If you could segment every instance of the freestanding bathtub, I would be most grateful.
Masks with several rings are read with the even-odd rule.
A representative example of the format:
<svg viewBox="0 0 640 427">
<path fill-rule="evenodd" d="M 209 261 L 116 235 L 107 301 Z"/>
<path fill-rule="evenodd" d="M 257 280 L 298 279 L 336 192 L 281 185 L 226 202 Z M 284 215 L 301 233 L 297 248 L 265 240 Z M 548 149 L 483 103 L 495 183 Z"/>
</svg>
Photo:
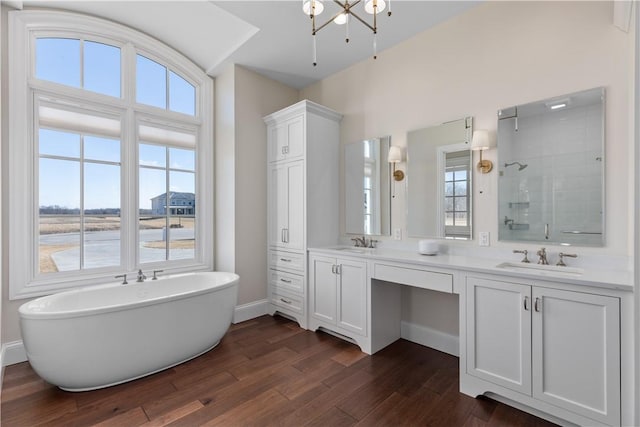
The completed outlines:
<svg viewBox="0 0 640 427">
<path fill-rule="evenodd" d="M 217 345 L 230 326 L 237 298 L 237 285 L 239 277 L 235 274 L 220 272 L 204 272 L 180 275 L 124 285 L 96 287 L 65 292 L 40 298 L 24 304 L 19 309 L 23 340 L 29 362 L 35 371 L 46 381 L 68 391 L 86 391 L 115 385 L 157 372 L 201 355 Z"/>
</svg>

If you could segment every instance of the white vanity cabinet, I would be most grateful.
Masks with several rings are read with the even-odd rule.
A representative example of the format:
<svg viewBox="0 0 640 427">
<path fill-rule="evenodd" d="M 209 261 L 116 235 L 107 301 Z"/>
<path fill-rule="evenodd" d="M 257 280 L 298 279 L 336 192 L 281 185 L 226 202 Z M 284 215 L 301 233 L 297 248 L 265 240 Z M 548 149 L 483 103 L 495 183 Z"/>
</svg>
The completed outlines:
<svg viewBox="0 0 640 427">
<path fill-rule="evenodd" d="M 264 117 L 267 128 L 267 195 L 268 287 L 269 313 L 273 315 L 277 312 L 297 321 L 303 329 L 307 327 L 307 270 L 306 255 L 307 245 L 335 245 L 339 230 L 338 196 L 339 192 L 339 125 L 342 115 L 320 105 L 306 100 Z"/>
<path fill-rule="evenodd" d="M 584 425 L 584 417 L 598 424 L 619 425 L 621 421 L 620 338 L 620 299 L 615 297 L 528 284 L 468 276 L 466 286 L 466 373 L 487 382 L 475 387 L 485 387 L 484 391 L 495 392 L 517 401 L 517 394 L 504 393 L 493 384 L 530 397 L 535 401 L 526 403 L 544 402 L 570 412 L 561 417 L 571 421 L 571 413 L 579 415 L 572 421 Z M 553 413 L 548 405 L 542 409 Z"/>
<path fill-rule="evenodd" d="M 335 258 L 321 255 L 309 254 L 309 271 L 310 317 L 309 326 L 312 330 L 322 327 L 329 329 L 352 338 L 354 333 L 361 336 L 367 336 L 367 265 L 366 261 L 348 258 Z"/>
</svg>

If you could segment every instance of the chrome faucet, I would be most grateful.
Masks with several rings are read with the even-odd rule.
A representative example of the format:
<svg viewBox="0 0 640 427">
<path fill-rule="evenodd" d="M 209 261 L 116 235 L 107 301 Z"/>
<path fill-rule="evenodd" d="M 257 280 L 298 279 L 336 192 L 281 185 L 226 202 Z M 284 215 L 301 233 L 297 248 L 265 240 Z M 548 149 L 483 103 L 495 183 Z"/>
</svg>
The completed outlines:
<svg viewBox="0 0 640 427">
<path fill-rule="evenodd" d="M 555 264 L 558 266 L 566 266 L 566 264 L 563 259 L 565 257 L 577 258 L 577 254 L 568 254 L 561 252 L 559 254 L 559 259 L 557 263 Z"/>
<path fill-rule="evenodd" d="M 526 250 L 513 250 L 513 253 L 519 253 L 524 255 L 524 256 L 521 262 L 524 263 L 530 263 L 529 259 L 528 258 L 528 251 Z"/>
<path fill-rule="evenodd" d="M 539 258 L 537 264 L 546 265 L 548 265 L 546 250 L 544 247 L 537 251 L 537 254 Z"/>
<path fill-rule="evenodd" d="M 355 242 L 355 246 L 358 247 L 367 247 L 367 241 L 365 236 L 361 237 L 357 237 L 350 239 Z"/>
<path fill-rule="evenodd" d="M 140 268 L 137 274 L 137 278 L 136 282 L 145 282 L 143 281 L 147 278 L 144 274 Z"/>
</svg>

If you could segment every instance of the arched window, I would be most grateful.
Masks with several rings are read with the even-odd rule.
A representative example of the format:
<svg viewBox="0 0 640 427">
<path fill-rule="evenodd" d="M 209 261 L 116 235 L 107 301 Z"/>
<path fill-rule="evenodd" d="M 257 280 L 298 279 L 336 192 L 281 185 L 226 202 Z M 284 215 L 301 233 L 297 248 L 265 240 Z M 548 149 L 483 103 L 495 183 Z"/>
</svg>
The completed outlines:
<svg viewBox="0 0 640 427">
<path fill-rule="evenodd" d="M 138 270 L 164 269 L 167 273 L 213 268 L 213 190 L 212 81 L 203 71 L 182 55 L 156 40 L 130 28 L 94 17 L 64 12 L 34 10 L 9 12 L 9 75 L 9 151 L 10 295 L 12 299 L 34 296 L 83 285 L 113 281 L 114 275 Z M 193 200 L 193 210 L 177 209 L 184 199 Z"/>
</svg>

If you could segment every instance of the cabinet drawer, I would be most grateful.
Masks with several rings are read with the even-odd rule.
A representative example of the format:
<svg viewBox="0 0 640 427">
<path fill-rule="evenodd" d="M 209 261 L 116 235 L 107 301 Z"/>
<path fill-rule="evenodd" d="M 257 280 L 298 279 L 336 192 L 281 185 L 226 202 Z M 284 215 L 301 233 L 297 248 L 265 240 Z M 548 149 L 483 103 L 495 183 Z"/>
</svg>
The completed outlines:
<svg viewBox="0 0 640 427">
<path fill-rule="evenodd" d="M 373 278 L 376 279 L 392 282 L 443 292 L 453 293 L 453 277 L 451 274 L 434 272 L 422 270 L 379 264 L 375 264 Z"/>
<path fill-rule="evenodd" d="M 275 250 L 274 251 L 270 251 L 269 262 L 270 267 L 274 267 L 279 269 L 283 269 L 296 270 L 304 273 L 305 257 L 303 254 L 279 251 Z"/>
<path fill-rule="evenodd" d="M 285 309 L 290 310 L 296 313 L 302 314 L 304 305 L 302 297 L 290 294 L 285 292 L 281 292 L 281 290 L 276 288 L 272 288 L 270 294 L 270 302 L 274 305 Z"/>
<path fill-rule="evenodd" d="M 284 272 L 276 270 L 270 270 L 269 275 L 269 281 L 271 285 L 284 289 L 288 291 L 302 294 L 304 289 L 303 285 L 304 283 L 303 276 Z"/>
</svg>

